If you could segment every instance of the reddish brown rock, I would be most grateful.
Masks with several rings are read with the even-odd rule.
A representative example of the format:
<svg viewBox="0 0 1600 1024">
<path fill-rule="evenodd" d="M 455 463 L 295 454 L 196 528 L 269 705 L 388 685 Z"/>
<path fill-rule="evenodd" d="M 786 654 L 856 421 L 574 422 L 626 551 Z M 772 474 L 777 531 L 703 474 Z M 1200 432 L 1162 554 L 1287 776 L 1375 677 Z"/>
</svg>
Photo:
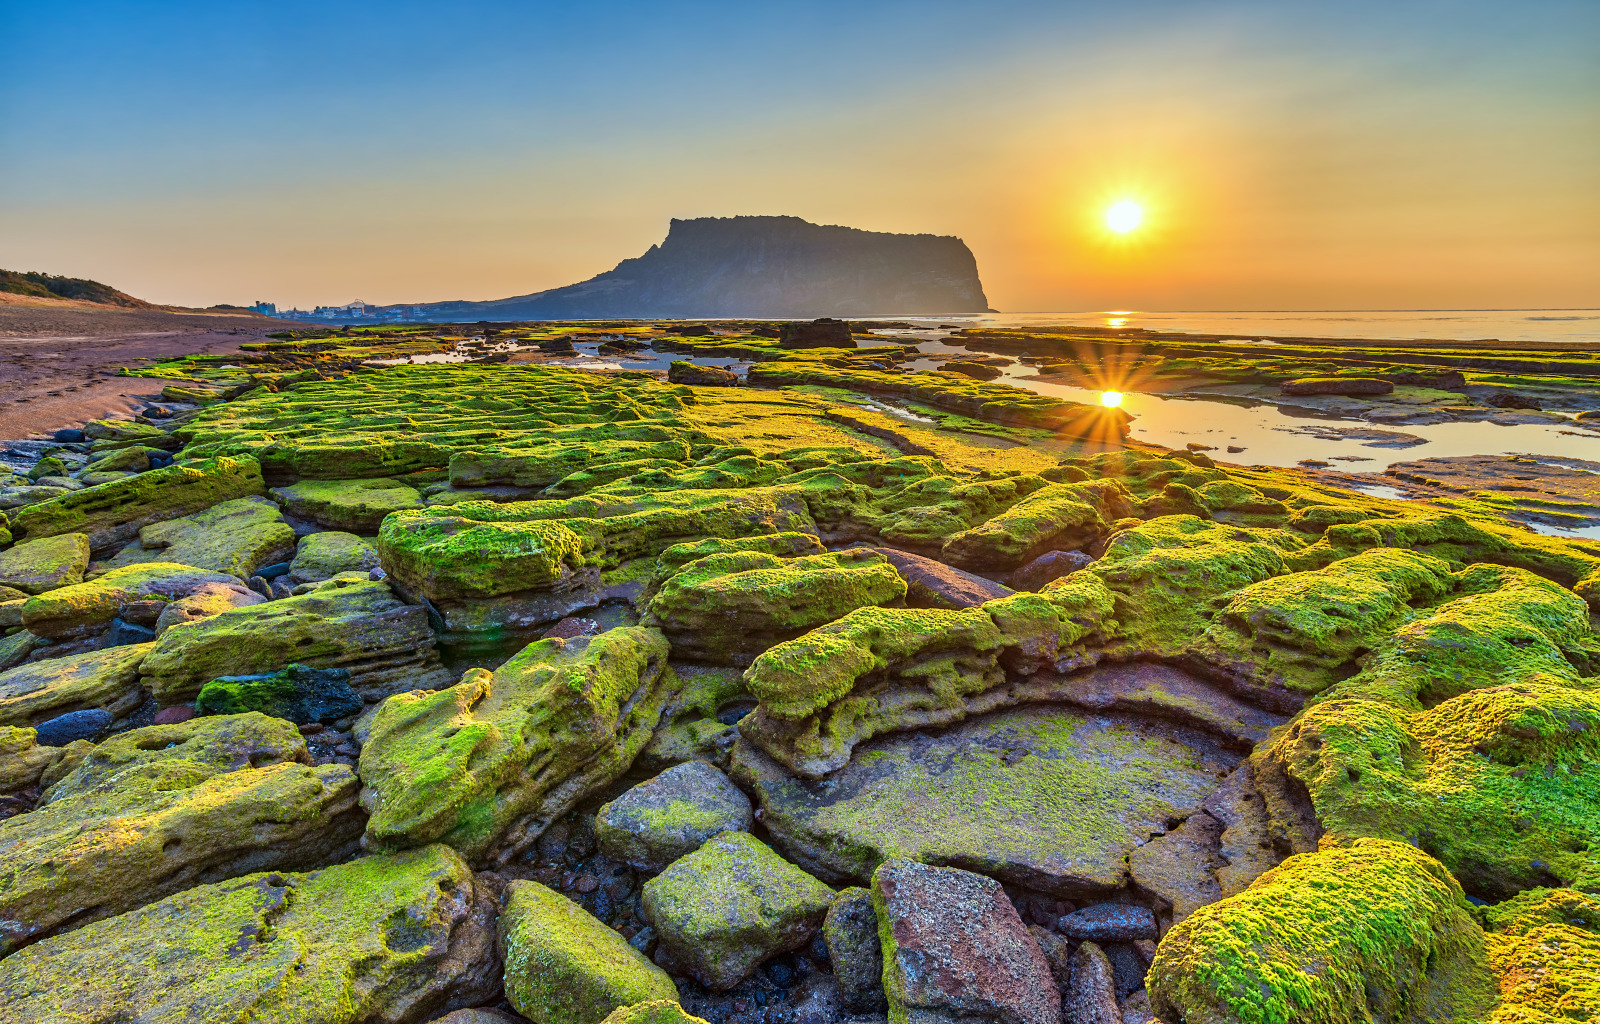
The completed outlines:
<svg viewBox="0 0 1600 1024">
<path fill-rule="evenodd" d="M 872 878 L 873 899 L 880 920 L 884 922 L 884 985 L 891 1019 L 916 1024 L 937 1024 L 976 1019 L 1007 1024 L 1059 1024 L 1061 1001 L 1046 959 L 997 881 L 961 869 L 933 867 L 905 859 L 892 859 L 879 866 Z"/>
</svg>

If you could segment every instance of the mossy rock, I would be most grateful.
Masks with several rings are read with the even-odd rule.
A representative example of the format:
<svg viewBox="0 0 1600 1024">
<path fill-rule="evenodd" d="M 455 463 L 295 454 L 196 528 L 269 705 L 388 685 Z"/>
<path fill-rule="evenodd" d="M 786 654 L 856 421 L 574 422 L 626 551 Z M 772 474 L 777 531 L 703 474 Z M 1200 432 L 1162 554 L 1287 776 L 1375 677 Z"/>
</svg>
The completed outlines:
<svg viewBox="0 0 1600 1024">
<path fill-rule="evenodd" d="M 800 774 L 816 778 L 845 765 L 855 744 L 880 733 L 951 724 L 976 711 L 1018 702 L 1007 694 L 1008 671 L 1023 678 L 1047 670 L 1058 673 L 1095 662 L 1108 635 L 1116 631 L 1113 596 L 1098 577 L 1080 575 L 1037 594 L 1015 594 L 964 610 L 864 608 L 767 651 L 747 669 L 745 680 L 760 703 L 753 717 L 740 726 L 744 736 Z"/>
<path fill-rule="evenodd" d="M 425 1020 L 454 1006 L 482 1004 L 499 991 L 500 979 L 492 921 L 498 900 L 451 850 L 438 846 L 393 856 L 365 857 L 302 875 L 269 871 L 188 889 L 149 906 L 36 943 L 0 961 L 0 1013 L 19 1024 L 101 1020 L 249 1020 L 269 1024 L 355 1024 Z"/>
<path fill-rule="evenodd" d="M 79 474 L 80 480 L 91 474 L 118 472 L 142 473 L 150 469 L 152 456 L 163 456 L 167 454 L 162 448 L 150 447 L 138 443 L 112 451 L 88 463 Z"/>
<path fill-rule="evenodd" d="M 89 537 L 80 533 L 70 533 L 24 542 L 0 553 L 0 584 L 30 594 L 37 594 L 82 582 L 90 557 Z"/>
<path fill-rule="evenodd" d="M 199 714 L 231 715 L 254 711 L 299 724 L 312 722 L 329 723 L 358 714 L 365 708 L 362 699 L 349 684 L 349 671 L 340 668 L 314 669 L 302 665 L 292 664 L 274 673 L 250 676 L 219 677 L 203 686 L 194 703 Z"/>
<path fill-rule="evenodd" d="M 1011 883 L 1070 899 L 1106 897 L 1124 887 L 1127 855 L 1207 798 L 1243 756 L 1203 733 L 1137 715 L 1094 713 L 1043 703 L 978 715 L 945 730 L 881 736 L 858 745 L 850 763 L 820 781 L 799 777 L 748 741 L 735 747 L 731 775 L 757 799 L 763 824 L 779 850 L 806 869 L 830 882 L 864 881 L 881 861 L 895 857 L 961 865 Z"/>
<path fill-rule="evenodd" d="M 770 647 L 860 608 L 896 602 L 906 597 L 906 583 L 882 554 L 857 548 L 841 552 L 784 559 L 758 551 L 737 551 L 712 555 L 688 564 L 666 580 L 651 603 L 646 622 L 663 629 L 679 658 L 725 664 L 747 664 Z"/>
<path fill-rule="evenodd" d="M 653 1000 L 619 1008 L 606 1018 L 605 1024 L 707 1024 L 703 1019 L 687 1013 L 678 1002 L 674 1000 Z"/>
<path fill-rule="evenodd" d="M 632 788 L 614 800 L 601 806 L 595 817 L 595 834 L 604 855 L 644 871 L 659 871 L 680 858 L 696 851 L 707 839 L 725 832 L 750 830 L 753 822 L 750 800 L 731 783 L 724 774 L 705 762 L 684 763 Z"/>
<path fill-rule="evenodd" d="M 434 692 L 415 691 L 390 697 L 374 712 L 361 754 L 362 804 L 370 815 L 366 843 L 376 849 L 406 848 L 437 841 L 447 843 L 475 861 L 507 858 L 536 839 L 540 832 L 586 794 L 619 778 L 636 759 L 659 719 L 673 677 L 666 670 L 667 643 L 657 631 L 626 626 L 592 637 L 544 640 L 530 645 L 494 672 L 470 669 L 458 685 Z"/>
<path fill-rule="evenodd" d="M 641 911 L 660 935 L 656 961 L 717 991 L 733 988 L 769 957 L 805 945 L 821 926 L 835 894 L 828 886 L 786 861 L 748 833 L 732 831 L 715 837 L 643 885 Z"/>
<path fill-rule="evenodd" d="M 1076 550 L 1103 539 L 1110 531 L 1110 523 L 1133 515 L 1137 510 L 1132 496 L 1117 480 L 1052 484 L 1031 494 L 995 517 L 949 538 L 942 546 L 941 560 L 965 570 L 1010 571 L 1049 550 Z"/>
<path fill-rule="evenodd" d="M 1331 700 L 1308 709 L 1255 758 L 1257 777 L 1281 840 L 1305 850 L 1328 838 L 1341 842 L 1367 837 L 1413 843 L 1439 859 L 1477 897 L 1497 900 L 1540 885 L 1600 886 L 1600 797 L 1600 696 L 1550 679 L 1530 679 L 1515 684 L 1473 690 L 1421 712 L 1369 700 Z"/>
<path fill-rule="evenodd" d="M 130 604 L 148 602 L 167 603 L 193 594 L 208 585 L 235 585 L 239 580 L 229 574 L 172 563 L 149 563 L 113 569 L 89 581 L 61 588 L 30 598 L 22 610 L 22 622 L 32 633 L 52 639 L 75 639 L 99 633 Z"/>
<path fill-rule="evenodd" d="M 669 1001 L 675 1006 L 678 992 L 668 975 L 628 944 L 623 937 L 564 896 L 534 881 L 512 881 L 498 927 L 500 946 L 505 965 L 505 985 L 508 1002 L 527 1018 L 549 1024 L 598 1024 L 619 1009 L 642 1003 Z"/>
<path fill-rule="evenodd" d="M 273 488 L 270 493 L 286 513 L 299 519 L 308 520 L 328 529 L 366 535 L 375 534 L 386 515 L 394 511 L 420 509 L 424 505 L 420 491 L 390 477 L 350 480 L 303 480 L 290 486 Z"/>
<path fill-rule="evenodd" d="M 176 450 L 181 443 L 168 432 L 156 426 L 134 420 L 100 419 L 87 422 L 82 430 L 90 440 L 92 450 L 99 451 L 118 450 L 133 445 L 150 445 L 160 450 L 169 451 Z"/>
<path fill-rule="evenodd" d="M 14 726 L 0 726 L 0 795 L 12 794 L 38 787 L 45 775 L 66 756 L 66 747 L 38 746 L 35 731 L 30 728 Z"/>
<path fill-rule="evenodd" d="M 523 487 L 549 487 L 578 472 L 592 473 L 608 464 L 654 461 L 680 465 L 689 461 L 690 445 L 683 440 L 668 437 L 660 440 L 637 440 L 619 439 L 552 445 L 529 451 L 494 450 L 462 452 L 453 456 L 450 463 L 451 483 L 459 488 L 501 484 Z"/>
<path fill-rule="evenodd" d="M 21 509 L 12 516 L 12 532 L 24 540 L 70 533 L 86 534 L 95 553 L 108 552 L 135 539 L 143 526 L 195 513 L 225 501 L 266 493 L 260 467 L 254 459 L 214 458 L 174 465 L 65 494 Z"/>
<path fill-rule="evenodd" d="M 1484 937 L 1459 887 L 1441 864 L 1407 844 L 1365 838 L 1353 844 L 1290 857 L 1244 892 L 1196 911 L 1162 938 L 1146 980 L 1153 1010 L 1163 1019 L 1208 1022 L 1234 1021 L 1336 1024 L 1357 1020 L 1423 1021 L 1480 1019 L 1496 1004 L 1496 985 L 1485 956 Z"/>
<path fill-rule="evenodd" d="M 224 676 L 272 673 L 296 663 L 316 668 L 343 668 L 350 672 L 352 686 L 366 699 L 376 699 L 408 686 L 443 684 L 448 678 L 439 662 L 425 609 L 400 602 L 384 582 L 335 578 L 304 594 L 264 604 L 231 609 L 206 619 L 172 625 L 163 631 L 141 667 L 148 689 L 164 706 L 192 701 L 206 682 Z"/>
<path fill-rule="evenodd" d="M 152 643 L 123 646 L 31 662 L 0 672 L 0 725 L 33 726 L 64 713 L 92 708 L 106 709 L 115 719 L 127 715 L 145 701 L 147 695 L 140 683 L 140 670 L 144 659 L 156 646 Z"/>
<path fill-rule="evenodd" d="M 293 528 L 284 521 L 277 507 L 263 497 L 251 496 L 220 503 L 199 513 L 142 527 L 138 541 L 129 545 L 106 563 L 110 569 L 150 562 L 182 564 L 223 573 L 243 579 L 255 575 L 262 567 L 288 560 L 293 554 L 296 542 Z"/>
<path fill-rule="evenodd" d="M 1590 893 L 1564 889 L 1534 889 L 1483 911 L 1488 931 L 1486 941 L 1490 967 L 1499 978 L 1501 1001 L 1486 1019 L 1486 1024 L 1521 1024 L 1590 1019 L 1600 1016 L 1600 900 Z"/>
<path fill-rule="evenodd" d="M 377 551 L 371 544 L 352 533 L 330 531 L 311 534 L 300 538 L 288 573 L 297 582 L 321 582 L 345 572 L 369 572 L 380 565 Z"/>
<path fill-rule="evenodd" d="M 303 744 L 285 744 L 263 716 L 247 716 L 248 721 L 190 728 L 157 726 L 127 734 L 114 752 L 91 758 L 50 789 L 48 799 L 32 812 L 0 821 L 0 857 L 11 867 L 0 900 L 0 953 L 55 932 L 139 907 L 207 879 L 224 878 L 266 868 L 305 868 L 335 862 L 355 850 L 362 824 L 355 798 L 360 784 L 346 765 L 309 766 L 286 759 L 306 757 Z M 247 747 L 263 767 L 218 756 L 217 746 Z M 259 734 L 256 743 L 237 735 L 240 728 Z M 192 745 L 199 759 L 183 756 Z"/>
</svg>

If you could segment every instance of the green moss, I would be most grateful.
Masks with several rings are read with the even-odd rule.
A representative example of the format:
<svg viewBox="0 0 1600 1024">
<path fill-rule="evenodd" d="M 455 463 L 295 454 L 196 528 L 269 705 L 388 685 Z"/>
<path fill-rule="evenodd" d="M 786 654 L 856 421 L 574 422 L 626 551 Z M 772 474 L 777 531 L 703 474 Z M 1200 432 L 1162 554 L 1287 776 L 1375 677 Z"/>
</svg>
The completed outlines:
<svg viewBox="0 0 1600 1024">
<path fill-rule="evenodd" d="M 212 570 L 244 579 L 266 566 L 290 559 L 296 546 L 295 530 L 285 522 L 277 507 L 265 498 L 252 496 L 222 502 L 195 514 L 142 527 L 138 541 L 127 546 L 105 564 L 114 568 L 150 562 L 177 563 Z"/>
<path fill-rule="evenodd" d="M 904 599 L 906 583 L 882 554 L 861 549 L 784 559 L 759 551 L 733 551 L 711 555 L 684 565 L 663 583 L 648 608 L 647 623 L 660 626 L 681 657 L 730 664 L 746 664 L 768 647 L 836 619 L 856 609 Z"/>
<path fill-rule="evenodd" d="M 24 540 L 76 532 L 88 535 L 92 547 L 98 551 L 133 539 L 141 526 L 201 511 L 223 501 L 265 493 L 259 464 L 253 459 L 216 458 L 176 465 L 86 488 L 19 509 L 12 516 L 12 532 Z"/>
<path fill-rule="evenodd" d="M 702 1019 L 689 1014 L 674 1000 L 654 1000 L 625 1007 L 620 1007 L 607 1018 L 605 1024 L 707 1024 Z"/>
<path fill-rule="evenodd" d="M 76 532 L 21 543 L 0 554 L 0 584 L 28 594 L 36 594 L 82 582 L 90 557 L 89 537 Z"/>
<path fill-rule="evenodd" d="M 444 682 L 424 609 L 401 602 L 384 582 L 336 578 L 305 594 L 223 612 L 201 620 L 174 624 L 163 631 L 140 667 L 147 687 L 164 706 L 192 700 L 206 682 L 223 676 L 272 673 L 297 662 L 314 668 L 347 668 L 354 684 L 362 692 L 384 694 L 401 685 L 422 686 Z"/>
<path fill-rule="evenodd" d="M 1495 1003 L 1494 983 L 1485 960 L 1482 936 L 1456 883 L 1437 862 L 1405 844 L 1363 839 L 1354 845 L 1295 856 L 1261 877 L 1245 892 L 1197 910 L 1165 935 L 1146 980 L 1153 1010 L 1166 1020 L 1252 1024 L 1340 1024 L 1360 1020 L 1476 1020 Z"/>
<path fill-rule="evenodd" d="M 1489 932 L 1486 943 L 1490 966 L 1499 979 L 1501 1002 L 1486 1019 L 1486 1024 L 1543 1024 L 1547 1022 L 1594 1019 L 1600 1012 L 1600 902 L 1593 895 L 1566 889 L 1533 889 L 1497 906 L 1485 908 L 1484 914 Z"/>
<path fill-rule="evenodd" d="M 620 1008 L 651 1001 L 676 1000 L 677 991 L 668 975 L 627 944 L 624 938 L 565 897 L 533 881 L 512 881 L 499 925 L 500 941 L 505 961 L 506 999 L 525 1017 L 550 1024 L 598 1024 Z"/>
<path fill-rule="evenodd" d="M 377 549 L 385 570 L 407 589 L 435 600 L 485 598 L 516 591 L 560 585 L 573 579 L 585 563 L 586 539 L 561 522 L 482 522 L 428 512 L 398 512 L 385 520 L 377 538 Z"/>
<path fill-rule="evenodd" d="M 1109 522 L 1135 514 L 1131 495 L 1116 481 L 1098 481 L 1091 483 L 1063 483 L 1046 486 L 975 527 L 952 536 L 943 544 L 941 558 L 950 564 L 971 569 L 1012 569 L 1048 550 L 1073 550 L 1103 538 L 1110 531 Z"/>
<path fill-rule="evenodd" d="M 1255 758 L 1280 830 L 1292 836 L 1301 833 L 1290 792 L 1301 786 L 1326 836 L 1342 842 L 1365 836 L 1411 843 L 1437 857 L 1472 893 L 1495 899 L 1542 884 L 1600 885 L 1600 867 L 1593 852 L 1600 843 L 1600 695 L 1537 677 L 1510 685 L 1471 690 L 1422 712 L 1367 700 L 1331 700 L 1308 709 Z"/>
<path fill-rule="evenodd" d="M 191 888 L 150 906 L 25 948 L 0 962 L 0 991 L 6 992 L 8 1018 L 21 1024 L 104 1019 L 113 1015 L 129 1020 L 250 1020 L 270 1024 L 357 1024 L 363 1020 L 400 1019 L 413 1007 L 456 998 L 470 1003 L 490 998 L 498 979 L 488 985 L 471 974 L 493 951 L 474 905 L 472 872 L 451 850 L 437 846 L 394 856 L 362 858 L 302 875 L 271 871 Z"/>
<path fill-rule="evenodd" d="M 727 832 L 715 837 L 643 885 L 641 911 L 659 934 L 658 960 L 716 990 L 729 989 L 749 975 L 766 957 L 804 945 L 821 925 L 834 894 L 830 888 L 785 860 L 747 832 Z"/>
<path fill-rule="evenodd" d="M 420 493 L 413 487 L 390 478 L 370 478 L 355 480 L 306 480 L 287 487 L 272 488 L 271 494 L 287 514 L 316 523 L 329 529 L 368 535 L 377 532 L 385 516 L 392 512 L 424 507 Z"/>
<path fill-rule="evenodd" d="M 442 841 L 479 861 L 500 841 L 525 844 L 586 791 L 570 784 L 595 772 L 594 786 L 622 774 L 647 742 L 663 708 L 667 642 L 653 630 L 627 626 L 590 638 L 544 640 L 530 645 L 493 673 L 470 669 L 456 686 L 434 692 L 416 691 L 391 697 L 378 708 L 361 754 L 362 800 L 370 815 L 368 841 L 373 847 L 395 849 Z M 507 831 L 531 814 L 541 825 L 506 841 Z"/>
</svg>

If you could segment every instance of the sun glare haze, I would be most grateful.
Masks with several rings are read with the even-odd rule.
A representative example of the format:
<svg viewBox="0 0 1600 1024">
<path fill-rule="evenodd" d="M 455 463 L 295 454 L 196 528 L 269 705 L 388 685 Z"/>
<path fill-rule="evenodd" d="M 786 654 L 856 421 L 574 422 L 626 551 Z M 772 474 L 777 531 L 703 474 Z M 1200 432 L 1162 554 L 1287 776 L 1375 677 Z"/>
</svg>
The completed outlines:
<svg viewBox="0 0 1600 1024">
<path fill-rule="evenodd" d="M 1139 227 L 1143 218 L 1143 211 L 1139 204 L 1131 200 L 1123 200 L 1113 204 L 1106 212 L 1105 218 L 1108 229 L 1121 234 L 1125 234 Z"/>
<path fill-rule="evenodd" d="M 1109 408 L 1119 408 L 1123 400 L 1123 393 L 1116 391 L 1106 391 L 1101 394 L 1100 402 L 1103 406 Z"/>
</svg>

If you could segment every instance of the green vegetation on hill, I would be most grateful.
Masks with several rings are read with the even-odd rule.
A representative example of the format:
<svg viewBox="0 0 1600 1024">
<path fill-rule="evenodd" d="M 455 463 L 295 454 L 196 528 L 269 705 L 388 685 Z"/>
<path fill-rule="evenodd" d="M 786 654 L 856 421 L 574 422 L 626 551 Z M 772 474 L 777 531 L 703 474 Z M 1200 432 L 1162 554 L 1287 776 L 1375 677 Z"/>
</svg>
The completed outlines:
<svg viewBox="0 0 1600 1024">
<path fill-rule="evenodd" d="M 0 292 L 49 298 L 75 299 L 128 308 L 154 308 L 152 304 L 126 294 L 100 282 L 34 272 L 20 272 L 0 270 Z"/>
</svg>

